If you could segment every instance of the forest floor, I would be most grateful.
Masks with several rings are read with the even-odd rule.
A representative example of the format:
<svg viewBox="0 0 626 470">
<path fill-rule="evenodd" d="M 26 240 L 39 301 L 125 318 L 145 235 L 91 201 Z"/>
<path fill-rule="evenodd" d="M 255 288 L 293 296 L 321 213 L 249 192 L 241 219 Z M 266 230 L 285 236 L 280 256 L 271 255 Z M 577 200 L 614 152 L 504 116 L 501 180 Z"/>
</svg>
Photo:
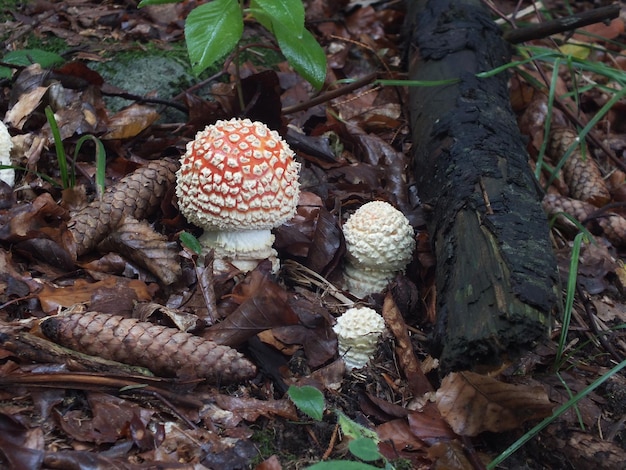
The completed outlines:
<svg viewBox="0 0 626 470">
<path fill-rule="evenodd" d="M 553 60 L 511 68 L 511 101 L 527 143 L 532 167 L 548 194 L 560 196 L 545 206 L 553 213 L 569 212 L 573 217 L 557 219 L 552 233 L 562 279 L 565 316 L 555 318 L 551 338 L 494 370 L 461 371 L 441 377 L 429 349 L 429 334 L 436 319 L 434 259 L 411 169 L 411 147 L 406 87 L 381 86 L 374 78 L 406 79 L 402 1 L 306 1 L 307 25 L 327 53 L 328 75 L 320 93 L 288 66 L 261 25 L 246 20 L 242 51 L 196 77 L 189 69 L 184 40 L 184 18 L 199 2 L 187 1 L 138 9 L 136 1 L 43 1 L 0 1 L 0 113 L 12 136 L 15 183 L 0 182 L 0 467 L 17 469 L 82 468 L 295 469 L 327 460 L 327 468 L 466 469 L 494 468 L 493 461 L 517 441 L 522 444 L 496 468 L 561 469 L 619 469 L 626 460 L 626 375 L 619 369 L 626 359 L 626 271 L 622 262 L 626 245 L 626 112 L 625 10 L 616 20 L 519 46 L 514 61 L 543 49 L 561 57 L 555 74 Z M 292 145 L 302 166 L 300 200 L 295 217 L 274 231 L 282 269 L 273 275 L 265 262 L 252 272 L 217 275 L 180 240 L 183 233 L 201 235 L 178 211 L 170 173 L 146 185 L 159 199 L 146 218 L 114 226 L 105 240 L 76 257 L 75 221 L 80 209 L 99 200 L 99 177 L 111 194 L 127 176 L 151 162 L 180 158 L 197 132 L 217 120 L 239 116 L 268 123 Z M 102 346 L 88 358 L 52 343 L 39 322 L 62 312 L 68 316 L 90 312 L 135 318 L 236 348 L 259 369 L 251 379 L 221 384 L 220 363 L 212 381 L 197 380 L 186 366 L 164 377 L 93 357 L 131 362 L 143 352 L 128 353 L 127 361 L 104 339 L 110 332 L 84 330 L 85 342 Z M 342 226 L 354 210 L 372 200 L 385 200 L 401 210 L 414 228 L 417 245 L 413 260 L 385 291 L 360 301 L 341 289 L 345 247 Z M 346 373 L 332 327 L 336 317 L 358 302 L 380 311 L 388 327 L 367 367 Z M 495 19 L 521 8 L 537 7 L 502 24 L 507 28 L 597 8 L 601 2 L 568 2 L 489 2 Z M 587 135 L 587 145 L 568 152 L 580 156 L 582 180 L 569 181 L 558 169 L 561 155 L 546 153 L 546 122 Z M 323 391 L 325 411 L 319 420 L 304 412 L 315 395 L 288 397 L 288 388 L 308 386 Z M 45 109 L 53 111 L 62 141 L 55 140 Z M 106 169 L 98 168 L 97 151 L 106 152 Z M 246 99 L 244 111 L 239 104 L 238 82 Z M 64 168 L 57 144 L 61 144 L 69 164 Z M 153 364 L 168 363 L 157 354 Z M 363 81 L 358 89 L 348 79 Z"/>
</svg>

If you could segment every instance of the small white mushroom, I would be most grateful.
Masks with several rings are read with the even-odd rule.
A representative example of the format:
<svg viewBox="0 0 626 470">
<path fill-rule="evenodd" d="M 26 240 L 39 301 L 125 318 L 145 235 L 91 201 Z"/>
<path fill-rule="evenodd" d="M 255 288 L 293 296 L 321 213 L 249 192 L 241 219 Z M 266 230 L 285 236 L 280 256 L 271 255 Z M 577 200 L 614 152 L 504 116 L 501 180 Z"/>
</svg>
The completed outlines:
<svg viewBox="0 0 626 470">
<path fill-rule="evenodd" d="M 359 298 L 382 291 L 398 272 L 402 272 L 411 260 L 415 246 L 414 231 L 407 218 L 390 204 L 382 201 L 374 201 L 362 205 L 347 221 L 343 227 L 347 253 L 344 274 L 344 280 L 348 291 Z"/>
<path fill-rule="evenodd" d="M 378 339 L 385 330 L 385 325 L 383 317 L 374 310 L 367 307 L 355 307 L 347 310 L 344 314 L 339 317 L 333 329 L 337 336 L 339 353 L 345 363 L 347 371 L 364 367 L 371 359 L 376 350 Z"/>
<path fill-rule="evenodd" d="M 13 146 L 11 137 L 4 123 L 0 120 L 0 165 L 13 165 L 10 157 L 10 153 Z M 0 179 L 13 188 L 15 180 L 15 170 L 11 169 L 0 169 Z"/>
</svg>

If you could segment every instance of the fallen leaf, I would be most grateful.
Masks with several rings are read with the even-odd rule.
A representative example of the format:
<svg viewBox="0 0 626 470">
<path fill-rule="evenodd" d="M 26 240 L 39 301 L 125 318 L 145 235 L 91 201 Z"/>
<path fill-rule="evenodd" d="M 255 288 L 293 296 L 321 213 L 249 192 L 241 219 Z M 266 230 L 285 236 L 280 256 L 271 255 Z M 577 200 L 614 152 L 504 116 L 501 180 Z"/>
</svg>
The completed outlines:
<svg viewBox="0 0 626 470">
<path fill-rule="evenodd" d="M 396 304 L 391 292 L 386 293 L 383 305 L 382 314 L 385 320 L 385 323 L 396 339 L 396 354 L 398 358 L 399 367 L 407 379 L 412 392 L 416 396 L 421 396 L 425 393 L 433 390 L 432 386 L 422 370 L 420 363 L 416 356 L 411 342 L 409 336 L 407 326 Z"/>
<path fill-rule="evenodd" d="M 140 416 L 144 426 L 148 423 L 153 412 L 139 407 L 136 403 L 102 393 L 91 392 L 88 394 L 89 410 L 92 418 L 88 417 L 87 410 L 77 409 L 63 413 L 57 409 L 57 417 L 62 429 L 73 438 L 82 442 L 93 442 L 97 444 L 106 443 L 113 443 L 121 439 L 129 437 L 129 426 L 134 416 Z"/>
<path fill-rule="evenodd" d="M 284 289 L 270 279 L 263 277 L 256 286 L 252 288 L 252 294 L 234 311 L 224 320 L 208 328 L 203 334 L 204 338 L 223 345 L 234 346 L 241 344 L 251 337 L 264 330 L 285 325 L 294 325 L 299 323 L 298 317 L 290 307 L 288 303 L 288 294 Z M 232 294 L 240 298 L 244 297 L 239 294 Z"/>
<path fill-rule="evenodd" d="M 92 296 L 100 290 L 106 288 L 110 289 L 129 288 L 135 292 L 137 300 L 144 301 L 152 300 L 152 295 L 144 282 L 137 280 L 113 277 L 93 283 L 78 279 L 75 281 L 74 285 L 65 287 L 58 287 L 50 285 L 44 285 L 41 291 L 37 294 L 43 310 L 48 313 L 56 311 L 60 307 L 69 307 L 76 304 L 85 303 L 91 300 Z"/>
<path fill-rule="evenodd" d="M 524 385 L 507 384 L 491 377 L 467 371 L 450 373 L 443 379 L 441 387 L 436 391 L 436 403 L 443 417 L 457 434 L 464 436 L 475 436 L 485 431 L 498 432 L 515 429 L 527 421 L 540 419 L 550 415 L 553 407 L 546 393 L 542 387 L 531 387 Z"/>
<path fill-rule="evenodd" d="M 108 124 L 109 131 L 102 137 L 103 140 L 126 139 L 134 137 L 146 129 L 158 119 L 160 115 L 153 107 L 139 104 L 133 104 L 112 116 Z"/>
</svg>

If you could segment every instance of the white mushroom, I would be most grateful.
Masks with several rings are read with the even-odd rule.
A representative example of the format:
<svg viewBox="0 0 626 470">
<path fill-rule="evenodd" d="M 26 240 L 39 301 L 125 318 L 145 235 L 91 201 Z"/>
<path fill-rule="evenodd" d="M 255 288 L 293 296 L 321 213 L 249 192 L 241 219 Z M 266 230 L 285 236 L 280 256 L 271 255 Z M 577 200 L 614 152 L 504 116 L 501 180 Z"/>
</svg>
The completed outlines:
<svg viewBox="0 0 626 470">
<path fill-rule="evenodd" d="M 381 201 L 374 201 L 362 205 L 347 221 L 343 227 L 347 253 L 344 271 L 344 280 L 348 291 L 358 297 L 362 298 L 369 294 L 382 291 L 398 272 L 402 272 L 411 260 L 415 246 L 414 231 L 406 217 L 389 203 Z"/>
<path fill-rule="evenodd" d="M 197 134 L 195 140 L 189 143 L 178 172 L 176 192 L 181 213 L 191 222 L 205 230 L 200 240 L 207 251 L 214 247 L 216 255 L 215 271 L 224 271 L 229 262 L 244 272 L 253 269 L 261 260 L 268 259 L 272 260 L 274 268 L 278 267 L 277 253 L 272 247 L 274 236 L 270 231 L 294 216 L 299 194 L 299 164 L 294 159 L 294 153 L 278 134 L 268 128 L 265 124 L 244 119 L 232 119 L 228 121 L 218 121 Z"/>
<path fill-rule="evenodd" d="M 376 349 L 377 343 L 380 336 L 385 330 L 384 318 L 374 310 L 367 307 L 355 307 L 347 310 L 344 314 L 339 317 L 333 329 L 337 336 L 339 353 L 344 361 L 348 371 L 364 367 L 372 357 Z"/>
<path fill-rule="evenodd" d="M 13 146 L 11 137 L 4 123 L 0 120 L 0 165 L 13 165 L 10 157 L 10 153 Z M 13 188 L 15 180 L 15 170 L 11 169 L 0 169 L 0 179 Z"/>
</svg>

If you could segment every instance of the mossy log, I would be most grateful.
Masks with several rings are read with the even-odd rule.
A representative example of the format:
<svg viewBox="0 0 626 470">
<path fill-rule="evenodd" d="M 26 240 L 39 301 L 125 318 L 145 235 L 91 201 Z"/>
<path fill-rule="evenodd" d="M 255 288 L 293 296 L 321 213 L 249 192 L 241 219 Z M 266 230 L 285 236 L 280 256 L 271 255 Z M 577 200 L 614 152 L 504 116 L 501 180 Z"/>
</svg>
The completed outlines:
<svg viewBox="0 0 626 470">
<path fill-rule="evenodd" d="M 427 223 L 436 256 L 437 318 L 433 340 L 443 372 L 468 369 L 500 363 L 503 357 L 526 349 L 549 334 L 553 314 L 559 304 L 558 274 L 546 216 L 540 205 L 541 193 L 528 163 L 528 156 L 510 104 L 507 73 L 500 73 L 488 78 L 477 78 L 476 73 L 492 70 L 510 61 L 509 47 L 479 0 L 422 0 L 409 3 L 407 18 L 409 41 L 410 79 L 432 81 L 458 79 L 453 84 L 431 87 L 410 87 L 410 100 L 415 172 L 420 197 L 429 215 Z"/>
</svg>

